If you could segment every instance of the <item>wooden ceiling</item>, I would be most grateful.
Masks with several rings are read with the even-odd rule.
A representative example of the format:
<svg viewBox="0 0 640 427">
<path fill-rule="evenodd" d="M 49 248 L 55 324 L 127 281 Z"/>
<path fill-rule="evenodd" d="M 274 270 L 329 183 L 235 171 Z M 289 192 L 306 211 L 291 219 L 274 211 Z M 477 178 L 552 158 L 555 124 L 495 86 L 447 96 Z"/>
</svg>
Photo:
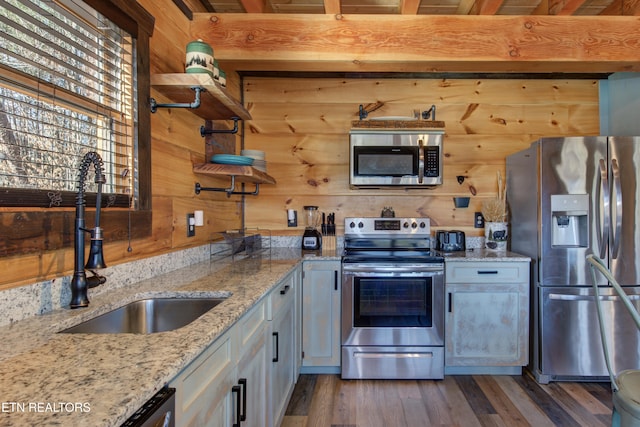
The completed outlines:
<svg viewBox="0 0 640 427">
<path fill-rule="evenodd" d="M 216 58 L 226 70 L 248 73 L 268 72 L 341 73 L 575 73 L 585 75 L 592 73 L 640 72 L 640 0 L 173 0 L 189 18 L 191 37 L 209 42 L 214 48 Z"/>
<path fill-rule="evenodd" d="M 640 0 L 199 0 L 208 12 L 223 13 L 271 13 L 294 14 L 363 14 L 420 15 L 563 15 L 586 16 L 632 16 L 640 14 Z"/>
</svg>

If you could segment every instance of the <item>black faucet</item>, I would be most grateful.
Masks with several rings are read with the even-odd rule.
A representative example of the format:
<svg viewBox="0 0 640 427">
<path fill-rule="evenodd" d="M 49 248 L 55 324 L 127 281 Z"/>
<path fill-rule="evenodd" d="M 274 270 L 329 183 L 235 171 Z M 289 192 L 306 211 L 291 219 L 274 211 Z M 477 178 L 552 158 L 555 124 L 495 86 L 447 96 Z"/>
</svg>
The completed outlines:
<svg viewBox="0 0 640 427">
<path fill-rule="evenodd" d="M 102 232 L 100 228 L 100 215 L 102 191 L 102 186 L 106 181 L 103 168 L 103 162 L 99 154 L 95 152 L 88 152 L 84 157 L 80 166 L 80 171 L 78 179 L 78 192 L 76 198 L 75 235 L 74 248 L 74 273 L 71 284 L 72 295 L 70 305 L 71 309 L 89 306 L 89 302 L 86 289 L 98 286 L 106 282 L 106 278 L 97 274 L 93 269 L 105 268 L 106 264 L 103 259 L 102 242 Z M 85 228 L 85 220 L 84 216 L 85 208 L 84 190 L 86 177 L 91 164 L 94 165 L 97 188 L 95 220 L 95 226 L 92 230 Z M 90 253 L 86 265 L 84 265 L 85 243 L 84 232 L 90 232 L 91 238 Z M 87 278 L 85 270 L 90 270 L 93 275 Z"/>
</svg>

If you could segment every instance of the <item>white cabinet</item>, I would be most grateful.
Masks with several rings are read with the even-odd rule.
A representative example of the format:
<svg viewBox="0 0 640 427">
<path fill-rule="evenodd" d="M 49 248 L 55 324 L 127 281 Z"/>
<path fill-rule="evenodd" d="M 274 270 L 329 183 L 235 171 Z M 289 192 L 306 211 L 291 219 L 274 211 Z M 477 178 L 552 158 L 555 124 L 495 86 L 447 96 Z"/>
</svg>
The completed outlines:
<svg viewBox="0 0 640 427">
<path fill-rule="evenodd" d="M 267 302 L 262 302 L 237 322 L 234 328 L 238 337 L 239 351 L 236 379 L 240 389 L 241 415 L 242 427 L 268 426 L 268 373 L 267 350 L 266 346 L 268 329 L 267 316 Z"/>
<path fill-rule="evenodd" d="M 300 315 L 299 294 L 301 279 L 301 269 L 297 266 L 264 298 L 253 307 L 170 382 L 170 386 L 176 388 L 176 426 L 256 427 L 279 426 L 282 420 L 296 381 L 300 364 L 300 328 L 297 319 Z"/>
<path fill-rule="evenodd" d="M 246 314 L 231 328 L 219 338 L 169 384 L 176 389 L 176 426 L 234 426 L 241 420 L 243 427 L 268 425 L 267 396 L 267 372 L 266 345 L 267 323 L 266 318 L 267 308 L 266 301 L 262 300 Z"/>
<path fill-rule="evenodd" d="M 230 426 L 234 421 L 234 407 L 236 399 L 231 390 L 236 383 L 236 349 L 233 331 L 229 330 L 219 338 L 172 381 L 168 386 L 176 388 L 176 405 L 175 409 L 176 425 L 185 427 L 196 426 Z"/>
<path fill-rule="evenodd" d="M 268 358 L 271 364 L 270 371 L 270 391 L 269 395 L 270 417 L 273 426 L 279 426 L 283 418 L 297 378 L 297 363 L 299 350 L 297 348 L 296 332 L 300 327 L 295 323 L 296 315 L 295 304 L 297 296 L 299 281 L 299 270 L 297 269 L 285 278 L 270 294 L 270 311 L 269 315 L 271 336 L 271 343 Z"/>
<path fill-rule="evenodd" d="M 447 260 L 445 275 L 446 292 L 445 343 L 445 364 L 447 368 L 456 367 L 516 367 L 518 372 L 528 363 L 529 329 L 529 262 L 500 261 L 480 262 L 457 262 Z M 482 371 L 470 371 L 458 370 L 458 372 L 482 373 Z M 448 369 L 448 373 L 456 373 L 456 369 Z"/>
<path fill-rule="evenodd" d="M 325 260 L 305 260 L 303 264 L 302 295 L 302 349 L 303 355 L 302 366 L 302 373 L 340 373 L 341 354 L 340 349 L 341 271 L 341 261 Z"/>
</svg>

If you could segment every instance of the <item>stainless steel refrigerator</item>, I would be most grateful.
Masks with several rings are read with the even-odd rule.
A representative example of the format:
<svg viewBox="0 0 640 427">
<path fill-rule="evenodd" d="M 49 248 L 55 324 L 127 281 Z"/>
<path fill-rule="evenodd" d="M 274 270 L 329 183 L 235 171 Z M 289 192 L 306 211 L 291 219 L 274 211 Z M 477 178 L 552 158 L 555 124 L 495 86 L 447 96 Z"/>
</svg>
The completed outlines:
<svg viewBox="0 0 640 427">
<path fill-rule="evenodd" d="M 565 380 L 609 380 L 601 344 L 591 274 L 585 259 L 587 254 L 594 253 L 606 261 L 614 276 L 625 289 L 636 306 L 640 306 L 640 137 L 567 137 L 563 138 L 544 138 L 533 143 L 529 148 L 507 157 L 507 195 L 510 219 L 511 250 L 532 257 L 531 355 L 529 368 L 540 383 Z M 614 369 L 640 368 L 640 337 L 630 317 L 612 288 L 603 279 L 601 297 L 608 324 L 614 325 L 609 329 L 610 345 L 615 348 Z"/>
</svg>

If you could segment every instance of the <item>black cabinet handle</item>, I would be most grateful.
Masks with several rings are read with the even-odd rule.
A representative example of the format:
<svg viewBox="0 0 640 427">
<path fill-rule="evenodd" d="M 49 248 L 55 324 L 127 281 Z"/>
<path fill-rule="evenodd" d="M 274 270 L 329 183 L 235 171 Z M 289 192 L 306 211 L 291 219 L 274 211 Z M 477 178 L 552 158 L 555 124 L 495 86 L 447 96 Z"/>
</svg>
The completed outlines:
<svg viewBox="0 0 640 427">
<path fill-rule="evenodd" d="M 237 422 L 232 424 L 232 427 L 240 427 L 241 421 L 241 404 L 240 391 L 241 387 L 238 385 L 236 385 L 232 387 L 232 393 L 236 393 L 236 420 Z"/>
<path fill-rule="evenodd" d="M 477 274 L 498 274 L 498 271 L 496 270 L 479 270 L 478 269 Z"/>
<path fill-rule="evenodd" d="M 334 290 L 337 291 L 338 289 L 338 271 L 336 270 L 334 270 Z"/>
<path fill-rule="evenodd" d="M 280 290 L 280 294 L 283 295 L 284 295 L 289 291 L 290 287 L 289 285 L 285 285 L 283 289 Z"/>
<path fill-rule="evenodd" d="M 451 313 L 452 311 L 452 293 L 448 293 L 448 312 Z"/>
<path fill-rule="evenodd" d="M 240 416 L 240 421 L 246 421 L 247 405 L 247 380 L 246 378 L 242 378 L 238 380 L 238 384 L 242 387 L 243 391 L 242 392 L 242 413 Z"/>
<path fill-rule="evenodd" d="M 275 356 L 272 360 L 272 362 L 278 362 L 279 360 L 279 339 L 278 332 L 273 332 L 272 334 L 275 338 Z"/>
</svg>

